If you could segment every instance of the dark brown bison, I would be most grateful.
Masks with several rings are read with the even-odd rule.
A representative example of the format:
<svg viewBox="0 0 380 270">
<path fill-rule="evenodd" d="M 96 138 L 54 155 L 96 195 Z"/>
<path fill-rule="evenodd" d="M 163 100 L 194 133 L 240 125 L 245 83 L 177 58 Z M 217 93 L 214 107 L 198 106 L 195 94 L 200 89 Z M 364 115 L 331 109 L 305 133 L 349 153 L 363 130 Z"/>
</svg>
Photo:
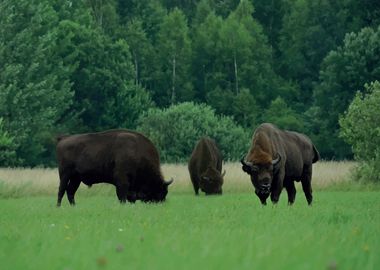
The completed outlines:
<svg viewBox="0 0 380 270">
<path fill-rule="evenodd" d="M 206 137 L 202 137 L 198 142 L 195 147 L 193 151 L 190 159 L 188 163 L 188 167 L 191 179 L 194 189 L 196 195 L 200 194 L 199 193 L 199 188 L 208 195 L 215 194 L 222 194 L 223 179 L 225 172 L 221 175 L 222 165 L 222 157 L 220 152 L 216 144 L 212 139 Z"/>
<path fill-rule="evenodd" d="M 158 151 L 150 140 L 141 134 L 133 131 L 125 130 L 112 130 L 103 132 L 73 135 L 59 137 L 56 148 L 60 182 L 58 194 L 57 206 L 61 206 L 61 200 L 66 190 L 69 202 L 73 205 L 75 204 L 74 196 L 81 182 L 89 186 L 98 183 L 108 183 L 113 184 L 116 188 L 116 194 L 121 203 L 125 203 L 126 201 L 133 202 L 140 200 L 147 202 L 159 202 L 165 200 L 168 190 L 168 186 L 173 181 L 164 182 L 160 169 L 160 163 Z"/>
<path fill-rule="evenodd" d="M 266 123 L 259 126 L 255 131 L 252 140 L 252 144 L 246 157 L 246 160 L 241 160 L 243 171 L 247 173 L 251 176 L 251 181 L 255 189 L 256 194 L 265 206 L 266 200 L 270 194 L 273 203 L 277 203 L 281 192 L 284 186 L 288 194 L 288 203 L 293 204 L 295 199 L 296 191 L 294 181 L 301 181 L 305 196 L 309 205 L 312 203 L 312 189 L 311 185 L 312 171 L 312 163 L 317 162 L 320 158 L 319 154 L 316 148 L 308 137 L 302 134 L 296 132 L 281 130 L 271 124 Z"/>
</svg>

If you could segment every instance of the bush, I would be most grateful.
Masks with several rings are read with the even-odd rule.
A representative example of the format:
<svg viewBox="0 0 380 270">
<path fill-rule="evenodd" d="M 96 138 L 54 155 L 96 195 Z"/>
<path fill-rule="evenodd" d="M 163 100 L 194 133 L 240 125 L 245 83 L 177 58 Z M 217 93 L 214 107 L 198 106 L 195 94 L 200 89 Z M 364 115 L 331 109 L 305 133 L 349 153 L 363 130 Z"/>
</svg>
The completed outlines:
<svg viewBox="0 0 380 270">
<path fill-rule="evenodd" d="M 191 102 L 187 102 L 172 106 L 166 109 L 151 109 L 139 118 L 137 129 L 151 139 L 159 149 L 162 160 L 166 162 L 184 162 L 188 160 L 197 141 L 203 136 L 208 136 L 214 139 L 222 152 L 224 160 L 237 160 L 245 153 L 249 145 L 249 135 L 244 129 L 236 124 L 231 118 L 223 116 L 217 116 L 212 108 L 204 104 L 197 105 Z"/>
<path fill-rule="evenodd" d="M 348 109 L 340 119 L 341 130 L 340 135 L 345 141 L 351 145 L 355 158 L 359 161 L 361 161 L 361 165 L 357 171 L 357 177 L 362 180 L 380 181 L 380 119 L 379 115 L 380 103 L 380 83 L 377 81 L 365 86 L 366 91 L 363 93 L 358 92 L 354 98 Z"/>
<path fill-rule="evenodd" d="M 0 118 L 0 167 L 13 166 L 15 165 L 16 161 L 16 145 L 14 141 L 14 138 L 9 135 L 7 131 L 4 130 L 3 120 L 4 119 Z"/>
</svg>

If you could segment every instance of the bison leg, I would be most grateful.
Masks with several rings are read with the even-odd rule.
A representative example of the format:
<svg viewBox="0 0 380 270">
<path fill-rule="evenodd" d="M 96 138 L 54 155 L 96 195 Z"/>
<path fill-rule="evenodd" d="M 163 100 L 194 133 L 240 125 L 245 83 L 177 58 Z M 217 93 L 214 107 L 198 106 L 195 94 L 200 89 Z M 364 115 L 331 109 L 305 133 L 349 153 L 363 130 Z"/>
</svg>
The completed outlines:
<svg viewBox="0 0 380 270">
<path fill-rule="evenodd" d="M 128 202 L 133 203 L 135 203 L 137 199 L 136 192 L 127 192 L 127 198 Z"/>
<path fill-rule="evenodd" d="M 117 187 L 116 185 L 116 190 L 117 196 L 121 204 L 122 203 L 126 203 L 127 199 L 127 195 L 128 185 L 118 185 Z"/>
<path fill-rule="evenodd" d="M 273 178 L 272 188 L 271 193 L 271 200 L 273 204 L 277 204 L 279 200 L 281 192 L 283 188 L 283 183 L 285 175 L 285 173 L 280 171 L 277 176 Z"/>
<path fill-rule="evenodd" d="M 194 175 L 190 175 L 192 184 L 193 184 L 193 188 L 194 188 L 195 195 L 199 195 L 199 182 L 198 178 Z"/>
<path fill-rule="evenodd" d="M 198 184 L 193 182 L 193 186 L 195 194 L 195 195 L 199 195 L 199 185 Z"/>
<path fill-rule="evenodd" d="M 301 180 L 303 190 L 308 203 L 310 205 L 312 204 L 312 200 L 313 200 L 311 183 L 312 173 L 312 166 L 310 165 L 304 167 L 303 176 Z"/>
<path fill-rule="evenodd" d="M 291 205 L 294 203 L 296 195 L 296 191 L 294 183 L 295 182 L 289 179 L 286 183 L 285 187 L 287 191 L 288 197 L 288 204 Z"/>
<path fill-rule="evenodd" d="M 81 181 L 79 179 L 73 178 L 72 178 L 69 183 L 66 192 L 67 192 L 67 196 L 69 201 L 71 205 L 75 205 L 75 201 L 74 197 L 76 192 L 80 185 Z"/>
<path fill-rule="evenodd" d="M 279 200 L 280 194 L 280 192 L 272 192 L 271 195 L 271 200 L 273 204 L 277 204 Z"/>
<path fill-rule="evenodd" d="M 69 179 L 68 175 L 65 174 L 61 171 L 59 171 L 60 182 L 59 186 L 58 195 L 57 203 L 57 207 L 59 207 L 61 206 L 61 202 L 65 192 L 68 185 Z"/>
</svg>

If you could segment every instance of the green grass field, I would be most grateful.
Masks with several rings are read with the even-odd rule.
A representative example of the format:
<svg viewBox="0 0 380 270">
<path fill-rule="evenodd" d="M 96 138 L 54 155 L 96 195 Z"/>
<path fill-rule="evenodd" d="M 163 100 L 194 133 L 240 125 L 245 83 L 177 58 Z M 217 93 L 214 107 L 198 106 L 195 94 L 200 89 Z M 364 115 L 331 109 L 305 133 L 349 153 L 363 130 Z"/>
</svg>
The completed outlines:
<svg viewBox="0 0 380 270">
<path fill-rule="evenodd" d="M 194 196 L 183 165 L 165 165 L 162 170 L 167 178 L 174 175 L 177 181 L 171 188 L 165 204 L 146 204 L 139 202 L 135 204 L 120 205 L 116 198 L 114 188 L 101 184 L 90 189 L 81 188 L 76 196 L 77 206 L 69 207 L 66 198 L 61 208 L 55 208 L 57 180 L 55 170 L 0 170 L 0 269 L 254 269 L 380 269 L 380 194 L 379 187 L 355 184 L 348 179 L 349 171 L 354 165 L 350 163 L 321 163 L 315 170 L 315 200 L 312 207 L 308 207 L 302 191 L 298 190 L 296 201 L 292 207 L 287 207 L 287 197 L 284 191 L 278 205 L 262 207 L 253 192 L 248 179 L 241 175 L 237 164 L 226 164 L 227 175 L 223 196 Z M 331 174 L 326 181 L 329 169 Z"/>
</svg>

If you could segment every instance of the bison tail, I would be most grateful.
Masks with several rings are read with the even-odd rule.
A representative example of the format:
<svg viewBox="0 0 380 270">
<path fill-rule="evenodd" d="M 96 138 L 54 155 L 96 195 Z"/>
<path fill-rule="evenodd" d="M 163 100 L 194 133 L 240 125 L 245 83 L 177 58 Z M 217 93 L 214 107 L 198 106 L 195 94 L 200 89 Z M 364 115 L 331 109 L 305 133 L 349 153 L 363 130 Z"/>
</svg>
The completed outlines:
<svg viewBox="0 0 380 270">
<path fill-rule="evenodd" d="M 313 148 L 314 156 L 312 162 L 312 163 L 316 163 L 319 159 L 320 161 L 320 155 L 318 151 L 314 145 L 313 144 Z"/>
</svg>

